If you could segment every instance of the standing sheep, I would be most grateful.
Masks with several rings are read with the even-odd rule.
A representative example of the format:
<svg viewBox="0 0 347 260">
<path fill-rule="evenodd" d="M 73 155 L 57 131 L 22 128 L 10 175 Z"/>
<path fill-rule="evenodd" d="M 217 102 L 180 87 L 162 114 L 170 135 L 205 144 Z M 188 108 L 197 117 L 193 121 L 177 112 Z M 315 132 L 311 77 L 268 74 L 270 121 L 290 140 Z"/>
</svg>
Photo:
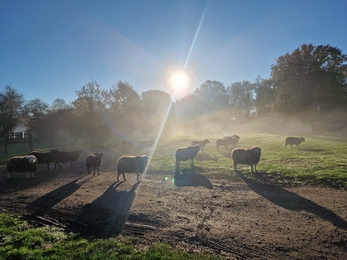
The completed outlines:
<svg viewBox="0 0 347 260">
<path fill-rule="evenodd" d="M 179 172 L 179 165 L 181 161 L 183 161 L 190 160 L 190 164 L 191 168 L 194 168 L 194 159 L 197 155 L 200 149 L 200 146 L 198 145 L 195 145 L 186 147 L 179 148 L 177 149 L 175 154 L 176 158 L 176 172 Z"/>
<path fill-rule="evenodd" d="M 38 162 L 38 164 L 47 164 L 47 170 L 50 170 L 50 164 L 51 162 L 55 162 L 55 157 L 58 151 L 57 149 L 53 149 L 47 152 L 42 152 L 34 151 L 29 154 L 29 155 L 33 155 L 37 158 Z"/>
<path fill-rule="evenodd" d="M 137 175 L 137 181 L 140 182 L 142 181 L 141 174 L 145 172 L 149 162 L 149 158 L 146 154 L 141 156 L 123 156 L 118 159 L 117 164 L 117 181 L 119 181 L 119 177 L 122 173 L 123 179 L 124 180 L 126 180 L 125 175 L 125 173 L 136 173 Z"/>
<path fill-rule="evenodd" d="M 305 141 L 304 137 L 288 137 L 285 139 L 285 143 L 286 149 L 289 144 L 292 148 L 293 143 L 294 144 L 297 146 L 301 144 L 302 142 L 306 142 Z"/>
<path fill-rule="evenodd" d="M 27 178 L 31 178 L 35 177 L 34 173 L 37 169 L 37 167 L 38 161 L 36 157 L 32 155 L 28 155 L 30 156 L 16 156 L 9 159 L 6 166 L 7 166 L 8 175 L 7 178 L 9 179 L 13 177 L 13 172 L 27 172 Z"/>
<path fill-rule="evenodd" d="M 243 164 L 250 165 L 251 167 L 251 171 L 253 174 L 253 165 L 256 173 L 257 169 L 256 171 L 256 165 L 257 165 L 260 159 L 261 153 L 261 148 L 257 146 L 255 147 L 246 149 L 244 148 L 237 148 L 233 149 L 231 153 L 231 157 L 233 161 L 234 166 L 234 170 L 237 171 L 237 165 L 239 164 Z"/>
<path fill-rule="evenodd" d="M 90 174 L 91 172 L 91 167 L 93 167 L 94 171 L 94 176 L 95 174 L 95 170 L 96 168 L 99 176 L 99 167 L 102 165 L 104 153 L 94 153 L 96 154 L 91 154 L 86 157 L 87 174 Z"/>
<path fill-rule="evenodd" d="M 61 163 L 63 163 L 70 162 L 71 166 L 71 170 L 72 168 L 72 163 L 77 160 L 80 156 L 82 152 L 83 151 L 70 151 L 72 152 L 64 151 L 58 151 L 55 156 L 55 170 L 57 165 L 58 165 L 61 170 L 60 162 Z"/>
<path fill-rule="evenodd" d="M 206 139 L 202 141 L 192 141 L 191 145 L 200 145 L 202 153 L 204 153 L 203 149 L 208 142 L 209 144 L 209 140 L 207 139 Z"/>
<path fill-rule="evenodd" d="M 228 149 L 228 145 L 230 145 L 235 146 L 239 141 L 240 137 L 238 135 L 235 135 L 231 136 L 226 136 L 222 138 L 224 139 L 217 139 L 216 144 L 216 148 L 219 152 L 219 146 L 224 146 L 227 151 Z"/>
</svg>

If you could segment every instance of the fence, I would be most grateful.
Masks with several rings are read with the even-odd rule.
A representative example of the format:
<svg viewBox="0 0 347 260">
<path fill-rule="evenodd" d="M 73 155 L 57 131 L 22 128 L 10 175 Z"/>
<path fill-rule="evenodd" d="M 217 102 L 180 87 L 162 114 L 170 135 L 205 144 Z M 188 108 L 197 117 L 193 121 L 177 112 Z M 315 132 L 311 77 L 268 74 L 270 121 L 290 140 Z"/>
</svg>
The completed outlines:
<svg viewBox="0 0 347 260">
<path fill-rule="evenodd" d="M 5 135 L 6 136 L 2 138 L 1 137 L 0 142 L 4 144 L 5 154 L 9 153 L 8 152 L 8 145 L 10 145 L 22 143 L 28 143 L 30 152 L 31 151 L 33 151 L 33 139 L 31 134 L 27 132 L 16 132 L 12 133 L 9 133 Z"/>
</svg>

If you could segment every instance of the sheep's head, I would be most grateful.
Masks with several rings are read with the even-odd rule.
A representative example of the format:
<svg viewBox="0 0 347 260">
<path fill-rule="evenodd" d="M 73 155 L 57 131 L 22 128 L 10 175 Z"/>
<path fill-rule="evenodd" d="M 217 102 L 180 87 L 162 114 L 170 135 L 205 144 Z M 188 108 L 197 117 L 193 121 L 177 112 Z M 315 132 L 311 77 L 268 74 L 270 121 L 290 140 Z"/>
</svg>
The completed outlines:
<svg viewBox="0 0 347 260">
<path fill-rule="evenodd" d="M 28 158 L 29 163 L 31 164 L 35 164 L 37 162 L 37 158 L 33 155 L 29 155 Z"/>
<path fill-rule="evenodd" d="M 303 137 L 300 138 L 302 142 L 305 142 L 305 138 Z"/>
<path fill-rule="evenodd" d="M 209 140 L 207 139 L 204 140 L 205 143 L 209 143 Z"/>
<path fill-rule="evenodd" d="M 257 146 L 252 148 L 254 154 L 260 156 L 261 152 L 261 148 Z"/>
</svg>

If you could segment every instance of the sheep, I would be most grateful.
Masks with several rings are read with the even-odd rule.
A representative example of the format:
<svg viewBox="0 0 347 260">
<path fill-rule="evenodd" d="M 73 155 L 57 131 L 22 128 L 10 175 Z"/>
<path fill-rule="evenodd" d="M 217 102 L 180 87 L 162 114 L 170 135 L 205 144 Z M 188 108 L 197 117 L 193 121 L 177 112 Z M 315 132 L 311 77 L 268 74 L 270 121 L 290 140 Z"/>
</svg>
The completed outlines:
<svg viewBox="0 0 347 260">
<path fill-rule="evenodd" d="M 288 137 L 285 139 L 285 143 L 286 149 L 289 144 L 292 148 L 292 146 L 294 143 L 297 147 L 300 143 L 304 142 L 305 142 L 305 141 L 304 137 Z"/>
<path fill-rule="evenodd" d="M 141 150 L 145 150 L 149 151 L 149 150 L 155 142 L 152 140 L 142 140 L 138 142 L 138 148 Z"/>
<path fill-rule="evenodd" d="M 149 162 L 149 158 L 146 154 L 141 156 L 123 156 L 118 159 L 117 164 L 117 181 L 119 181 L 119 176 L 122 174 L 124 182 L 126 180 L 125 175 L 125 173 L 136 173 L 137 175 L 137 181 L 140 182 L 142 181 L 141 174 L 145 172 Z"/>
<path fill-rule="evenodd" d="M 134 150 L 135 145 L 134 144 L 132 141 L 128 141 L 124 140 L 121 143 L 121 149 L 124 153 L 128 152 L 132 152 L 130 151 Z"/>
<path fill-rule="evenodd" d="M 178 148 L 177 149 L 175 153 L 176 159 L 176 172 L 179 172 L 179 165 L 181 161 L 183 161 L 190 160 L 190 164 L 191 168 L 194 168 L 194 159 L 197 155 L 200 149 L 200 145 L 195 145 L 191 146 Z"/>
<path fill-rule="evenodd" d="M 71 152 L 65 151 L 58 151 L 55 156 L 55 170 L 57 165 L 58 165 L 61 170 L 60 162 L 61 163 L 63 163 L 70 162 L 71 166 L 71 170 L 72 168 L 72 163 L 77 160 L 80 156 L 82 152 L 83 151 L 69 151 Z"/>
<path fill-rule="evenodd" d="M 250 165 L 251 167 L 251 171 L 253 174 L 253 165 L 256 173 L 257 172 L 256 167 L 260 159 L 261 153 L 261 148 L 257 146 L 254 146 L 256 147 L 246 149 L 244 148 L 237 148 L 233 149 L 231 153 L 231 157 L 233 161 L 234 166 L 234 170 L 237 171 L 237 165 L 239 164 L 243 164 Z"/>
<path fill-rule="evenodd" d="M 13 172 L 27 172 L 27 178 L 31 178 L 35 177 L 34 173 L 37 169 L 38 162 L 37 158 L 33 155 L 28 155 L 30 156 L 16 156 L 9 159 L 6 166 L 7 166 L 8 175 L 7 176 L 8 179 L 12 178 Z"/>
<path fill-rule="evenodd" d="M 47 152 L 42 152 L 34 151 L 29 154 L 30 155 L 34 155 L 38 160 L 38 164 L 47 164 L 47 170 L 50 170 L 50 163 L 55 161 L 55 157 L 58 151 L 57 149 L 53 149 Z"/>
<path fill-rule="evenodd" d="M 208 142 L 209 144 L 209 140 L 207 139 L 206 139 L 202 141 L 192 141 L 191 145 L 200 145 L 202 153 L 204 153 L 203 149 Z"/>
<path fill-rule="evenodd" d="M 228 149 L 228 145 L 232 145 L 235 146 L 239 141 L 240 137 L 238 135 L 235 135 L 231 136 L 226 136 L 222 139 L 217 139 L 216 142 L 216 148 L 219 152 L 219 146 L 223 145 L 227 151 Z"/>
<path fill-rule="evenodd" d="M 86 157 L 86 160 L 87 174 L 90 174 L 91 172 L 91 167 L 93 167 L 94 171 L 94 176 L 95 174 L 95 170 L 96 168 L 99 176 L 99 167 L 102 165 L 104 153 L 94 153 L 96 154 L 91 154 Z"/>
</svg>

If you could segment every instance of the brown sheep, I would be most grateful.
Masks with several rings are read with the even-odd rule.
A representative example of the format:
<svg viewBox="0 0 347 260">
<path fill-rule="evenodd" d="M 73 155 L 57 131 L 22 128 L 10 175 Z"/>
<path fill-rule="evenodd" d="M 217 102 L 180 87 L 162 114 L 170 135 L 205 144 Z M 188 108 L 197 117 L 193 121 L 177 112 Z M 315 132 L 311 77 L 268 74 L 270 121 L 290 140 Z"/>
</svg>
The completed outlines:
<svg viewBox="0 0 347 260">
<path fill-rule="evenodd" d="M 192 141 L 191 145 L 200 145 L 200 146 L 202 153 L 204 153 L 203 149 L 208 142 L 209 144 L 209 140 L 206 139 L 202 141 Z"/>
<path fill-rule="evenodd" d="M 238 135 L 234 135 L 232 136 L 226 136 L 222 139 L 217 139 L 216 144 L 216 148 L 219 152 L 219 146 L 224 146 L 226 150 L 230 150 L 228 148 L 229 145 L 235 146 L 239 141 L 240 137 Z"/>
<path fill-rule="evenodd" d="M 58 165 L 61 170 L 60 162 L 61 163 L 63 163 L 70 162 L 71 170 L 72 168 L 72 163 L 77 160 L 80 156 L 82 152 L 83 151 L 58 151 L 55 155 L 55 170 L 57 165 Z"/>
<path fill-rule="evenodd" d="M 296 144 L 295 145 L 297 146 L 301 144 L 303 142 L 305 142 L 305 138 L 303 137 L 288 137 L 285 139 L 285 143 L 286 149 L 289 144 L 292 148 L 292 145 Z"/>
<path fill-rule="evenodd" d="M 29 154 L 29 155 L 33 155 L 37 158 L 38 162 L 38 164 L 46 164 L 47 166 L 47 170 L 50 170 L 50 164 L 51 162 L 55 162 L 55 157 L 58 152 L 58 150 L 57 149 L 53 149 L 47 152 L 42 152 L 34 151 Z"/>
<path fill-rule="evenodd" d="M 94 171 L 94 176 L 95 174 L 95 170 L 96 168 L 99 176 L 99 167 L 102 165 L 104 153 L 94 153 L 96 154 L 91 154 L 86 157 L 87 174 L 90 174 L 91 172 L 91 167 L 93 167 Z"/>
<path fill-rule="evenodd" d="M 257 146 L 254 146 L 256 147 L 246 149 L 244 148 L 237 148 L 233 149 L 231 153 L 231 157 L 233 161 L 234 166 L 234 170 L 237 171 L 237 165 L 239 164 L 243 164 L 250 165 L 251 167 L 251 171 L 253 174 L 253 165 L 256 173 L 257 172 L 256 167 L 260 159 L 261 153 L 261 148 Z"/>
</svg>

